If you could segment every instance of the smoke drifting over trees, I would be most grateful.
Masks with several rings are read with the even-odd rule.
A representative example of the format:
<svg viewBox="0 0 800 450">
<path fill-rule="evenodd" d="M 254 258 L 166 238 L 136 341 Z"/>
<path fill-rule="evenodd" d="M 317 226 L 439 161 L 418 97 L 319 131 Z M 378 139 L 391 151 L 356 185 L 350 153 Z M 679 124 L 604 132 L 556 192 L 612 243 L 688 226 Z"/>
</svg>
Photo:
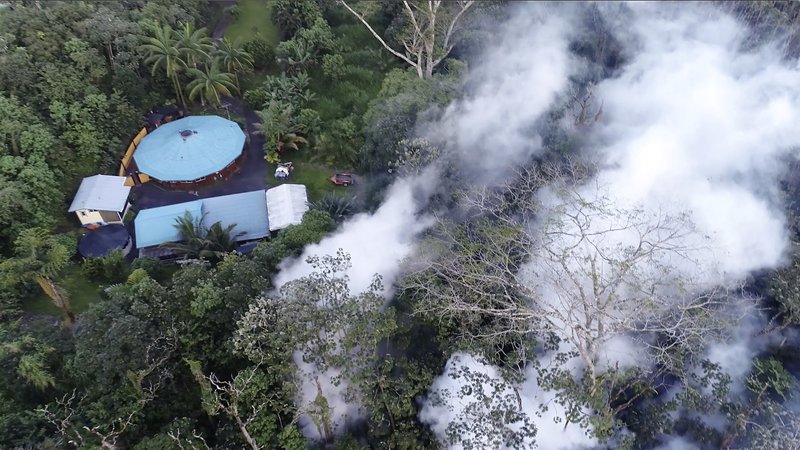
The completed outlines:
<svg viewBox="0 0 800 450">
<path fill-rule="evenodd" d="M 790 238 L 779 186 L 786 160 L 800 144 L 800 74 L 781 46 L 767 42 L 754 48 L 749 28 L 718 6 L 653 4 L 559 6 L 521 3 L 466 78 L 467 94 L 448 107 L 437 122 L 417 124 L 420 132 L 443 149 L 441 158 L 430 166 L 428 178 L 412 177 L 397 182 L 376 214 L 356 217 L 332 237 L 305 251 L 309 255 L 344 249 L 353 255 L 352 280 L 365 280 L 377 271 L 391 287 L 400 273 L 403 288 L 418 300 L 417 314 L 434 316 L 458 329 L 453 334 L 463 340 L 432 385 L 419 415 L 447 448 L 589 448 L 632 444 L 634 432 L 618 419 L 639 402 L 667 405 L 674 411 L 672 420 L 682 420 L 677 399 L 732 370 L 734 396 L 744 404 L 752 360 L 771 340 L 756 336 L 766 323 L 753 298 L 742 287 L 754 272 L 786 264 Z M 711 409 L 694 417 L 702 424 L 716 427 L 727 440 L 752 439 Z M 659 436 L 660 448 L 692 448 L 691 437 Z M 283 269 L 279 281 L 292 279 L 304 270 L 301 260 Z M 455 186 L 460 192 L 443 203 L 430 204 L 432 199 Z M 569 158 L 573 171 L 548 173 L 547 167 L 563 166 Z M 456 170 L 456 181 L 439 176 Z"/>
</svg>

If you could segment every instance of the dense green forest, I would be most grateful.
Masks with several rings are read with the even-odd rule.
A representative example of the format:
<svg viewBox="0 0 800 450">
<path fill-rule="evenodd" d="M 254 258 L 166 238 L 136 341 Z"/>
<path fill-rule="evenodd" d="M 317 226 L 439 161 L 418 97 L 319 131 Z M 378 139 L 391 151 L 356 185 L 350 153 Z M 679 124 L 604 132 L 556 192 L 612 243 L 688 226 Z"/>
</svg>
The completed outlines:
<svg viewBox="0 0 800 450">
<path fill-rule="evenodd" d="M 0 449 L 529 449 L 800 449 L 800 336 L 800 259 L 797 255 L 800 121 L 800 5 L 781 1 L 688 4 L 554 3 L 395 0 L 149 0 L 91 1 L 8 0 L 0 3 L 0 391 Z M 295 182 L 307 185 L 311 203 L 300 224 L 282 229 L 244 255 L 233 250 L 230 223 L 199 231 L 180 220 L 182 265 L 112 254 L 83 260 L 76 249 L 84 229 L 67 209 L 83 177 L 117 173 L 121 158 L 152 107 L 175 104 L 190 115 L 217 114 L 244 125 L 255 114 L 270 183 L 276 162 L 293 160 Z M 358 176 L 353 188 L 333 187 L 327 177 L 340 170 Z"/>
</svg>

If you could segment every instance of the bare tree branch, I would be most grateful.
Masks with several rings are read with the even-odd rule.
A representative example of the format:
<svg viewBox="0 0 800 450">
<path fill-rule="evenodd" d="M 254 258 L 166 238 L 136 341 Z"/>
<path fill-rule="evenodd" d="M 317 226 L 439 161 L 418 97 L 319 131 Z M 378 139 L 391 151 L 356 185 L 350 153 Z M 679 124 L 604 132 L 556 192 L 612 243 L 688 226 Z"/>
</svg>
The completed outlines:
<svg viewBox="0 0 800 450">
<path fill-rule="evenodd" d="M 431 78 L 434 69 L 449 55 L 455 45 L 453 41 L 460 22 L 464 16 L 475 4 L 475 0 L 462 0 L 447 2 L 440 0 L 433 0 L 422 2 L 410 0 L 402 0 L 403 11 L 408 18 L 410 25 L 406 35 L 399 39 L 406 53 L 404 54 L 394 49 L 376 32 L 363 15 L 359 13 L 344 0 L 338 0 L 346 9 L 360 21 L 381 44 L 387 50 L 414 68 L 421 79 Z"/>
</svg>

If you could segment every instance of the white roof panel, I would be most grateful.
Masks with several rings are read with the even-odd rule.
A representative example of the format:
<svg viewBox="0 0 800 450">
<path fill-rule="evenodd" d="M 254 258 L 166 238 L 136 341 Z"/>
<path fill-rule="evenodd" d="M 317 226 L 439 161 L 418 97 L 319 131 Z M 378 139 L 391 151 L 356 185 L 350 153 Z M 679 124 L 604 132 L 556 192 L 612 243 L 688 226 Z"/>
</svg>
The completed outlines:
<svg viewBox="0 0 800 450">
<path fill-rule="evenodd" d="M 292 184 L 284 184 L 267 190 L 266 195 L 269 224 L 270 231 L 280 230 L 290 225 L 300 224 L 304 214 L 309 209 L 308 204 L 306 188 L 304 185 Z"/>
<path fill-rule="evenodd" d="M 122 212 L 125 208 L 130 190 L 130 186 L 124 186 L 126 177 L 119 176 L 99 175 L 84 178 L 68 210 L 70 213 L 80 209 L 85 209 Z"/>
</svg>

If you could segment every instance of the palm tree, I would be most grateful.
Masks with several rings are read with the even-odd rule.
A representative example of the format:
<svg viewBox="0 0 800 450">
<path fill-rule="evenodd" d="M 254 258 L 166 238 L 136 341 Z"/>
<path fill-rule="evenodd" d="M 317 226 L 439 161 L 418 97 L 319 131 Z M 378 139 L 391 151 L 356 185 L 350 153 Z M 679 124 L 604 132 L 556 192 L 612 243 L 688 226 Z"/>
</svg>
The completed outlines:
<svg viewBox="0 0 800 450">
<path fill-rule="evenodd" d="M 265 142 L 265 158 L 269 161 L 277 156 L 274 152 L 280 153 L 288 149 L 298 150 L 300 145 L 307 145 L 309 140 L 298 134 L 298 127 L 293 117 L 295 109 L 290 103 L 278 100 L 274 100 L 269 102 L 265 108 L 257 113 L 261 119 L 261 123 L 256 124 L 256 128 L 260 134 L 264 134 L 267 138 Z"/>
<path fill-rule="evenodd" d="M 152 65 L 152 76 L 161 68 L 163 68 L 167 76 L 173 83 L 177 99 L 185 108 L 186 104 L 185 100 L 178 76 L 185 64 L 178 46 L 179 43 L 172 29 L 166 25 L 154 29 L 154 36 L 148 37 L 146 43 L 140 47 L 148 54 L 145 63 Z"/>
<path fill-rule="evenodd" d="M 213 49 L 213 40 L 208 36 L 206 28 L 195 29 L 191 23 L 188 22 L 183 24 L 183 28 L 177 32 L 177 49 L 188 67 L 196 68 L 199 61 L 205 61 L 210 58 L 210 54 Z"/>
<path fill-rule="evenodd" d="M 162 244 L 162 247 L 175 250 L 189 260 L 193 258 L 215 261 L 219 260 L 226 254 L 236 250 L 236 245 L 235 237 L 243 236 L 245 232 L 240 232 L 235 235 L 230 235 L 237 224 L 231 224 L 224 228 L 220 222 L 216 222 L 208 228 L 203 227 L 204 215 L 196 219 L 187 211 L 184 216 L 176 218 L 174 226 L 179 231 L 183 242 Z"/>
<path fill-rule="evenodd" d="M 328 192 L 323 198 L 315 202 L 310 202 L 309 207 L 313 209 L 322 211 L 326 213 L 337 222 L 341 222 L 346 218 L 355 212 L 354 199 L 353 197 L 344 196 L 333 192 Z"/>
<path fill-rule="evenodd" d="M 75 316 L 70 307 L 69 299 L 64 290 L 54 281 L 68 262 L 71 255 L 67 247 L 44 229 L 38 228 L 31 228 L 21 232 L 15 242 L 15 257 L 4 260 L 0 265 L 0 273 L 3 279 L 1 284 L 33 281 L 37 283 L 43 291 L 64 314 L 64 325 L 69 328 L 75 323 Z"/>
<path fill-rule="evenodd" d="M 254 63 L 253 57 L 236 42 L 232 42 L 224 37 L 218 44 L 217 48 L 213 54 L 221 63 L 226 70 L 233 74 L 237 88 L 240 87 L 238 77 L 238 73 L 252 68 Z"/>
<path fill-rule="evenodd" d="M 307 145 L 309 140 L 295 133 L 287 133 L 283 134 L 278 138 L 277 147 L 278 152 L 282 152 L 288 149 L 298 151 L 300 145 Z"/>
<path fill-rule="evenodd" d="M 236 87 L 233 81 L 233 76 L 229 73 L 220 71 L 218 62 L 216 59 L 211 65 L 202 70 L 194 68 L 189 68 L 189 74 L 194 79 L 186 86 L 189 91 L 189 97 L 192 101 L 199 95 L 201 99 L 201 104 L 205 105 L 205 101 L 207 100 L 216 106 L 220 106 L 220 95 L 224 95 L 231 96 L 231 91 L 236 91 Z"/>
</svg>

